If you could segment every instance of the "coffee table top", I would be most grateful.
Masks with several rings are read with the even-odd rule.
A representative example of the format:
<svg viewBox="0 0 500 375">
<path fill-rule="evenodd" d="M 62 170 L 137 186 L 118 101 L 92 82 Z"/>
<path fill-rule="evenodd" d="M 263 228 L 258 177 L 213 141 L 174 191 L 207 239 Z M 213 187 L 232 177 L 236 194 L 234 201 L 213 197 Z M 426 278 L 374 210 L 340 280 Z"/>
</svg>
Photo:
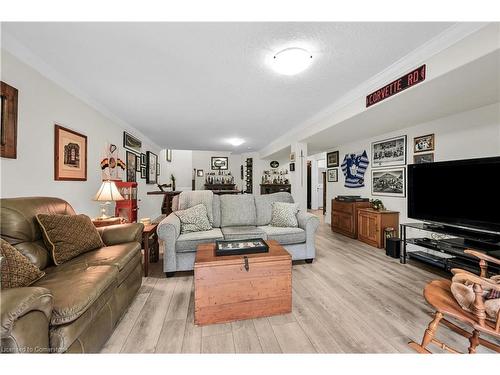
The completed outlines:
<svg viewBox="0 0 500 375">
<path fill-rule="evenodd" d="M 194 267 L 197 268 L 207 266 L 224 265 L 241 264 L 241 260 L 246 256 L 252 263 L 273 261 L 280 260 L 291 260 L 291 256 L 276 240 L 265 240 L 269 247 L 269 252 L 265 253 L 261 253 L 238 255 L 216 256 L 215 253 L 215 243 L 206 243 L 198 245 L 196 255 Z"/>
</svg>

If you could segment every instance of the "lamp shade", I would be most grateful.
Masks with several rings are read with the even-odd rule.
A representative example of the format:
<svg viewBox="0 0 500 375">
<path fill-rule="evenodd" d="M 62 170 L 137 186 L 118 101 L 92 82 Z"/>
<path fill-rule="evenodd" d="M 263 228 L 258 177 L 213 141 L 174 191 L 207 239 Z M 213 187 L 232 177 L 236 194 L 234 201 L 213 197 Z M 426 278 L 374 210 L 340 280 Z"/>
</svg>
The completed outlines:
<svg viewBox="0 0 500 375">
<path fill-rule="evenodd" d="M 114 181 L 103 181 L 103 182 L 96 195 L 93 200 L 100 201 L 115 201 L 124 200 L 123 196 L 122 196 L 118 190 Z"/>
</svg>

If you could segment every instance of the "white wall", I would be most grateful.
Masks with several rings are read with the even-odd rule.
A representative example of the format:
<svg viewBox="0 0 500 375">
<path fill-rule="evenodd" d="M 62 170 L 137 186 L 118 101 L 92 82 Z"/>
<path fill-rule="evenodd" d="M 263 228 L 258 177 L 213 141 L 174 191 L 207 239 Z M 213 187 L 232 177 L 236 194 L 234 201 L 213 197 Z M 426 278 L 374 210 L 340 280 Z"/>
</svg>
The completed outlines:
<svg viewBox="0 0 500 375">
<path fill-rule="evenodd" d="M 335 183 L 327 183 L 327 210 L 326 221 L 330 222 L 331 199 L 338 195 L 360 195 L 364 197 L 377 198 L 382 200 L 387 209 L 400 211 L 400 222 L 407 221 L 407 208 L 406 198 L 371 196 L 371 143 L 377 141 L 392 137 L 407 134 L 407 164 L 413 164 L 413 137 L 435 133 L 435 161 L 441 161 L 472 158 L 494 156 L 500 156 L 500 102 L 488 106 L 442 118 L 398 131 L 381 135 L 375 138 L 364 139 L 353 143 L 343 145 L 338 148 L 341 163 L 346 153 L 366 150 L 370 160 L 370 164 L 365 175 L 365 186 L 361 188 L 351 189 L 344 187 L 345 179 L 339 166 L 339 181 Z"/>
<path fill-rule="evenodd" d="M 189 150 L 172 150 L 172 157 L 171 162 L 166 162 L 166 151 L 164 148 L 160 154 L 160 158 L 163 162 L 163 168 L 160 175 L 160 184 L 171 184 L 171 175 L 173 174 L 176 179 L 176 190 L 184 191 L 185 190 L 192 190 L 193 162 L 193 151 Z"/>
<path fill-rule="evenodd" d="M 107 141 L 118 146 L 120 150 L 119 157 L 125 162 L 125 151 L 122 146 L 124 128 L 103 115 L 40 74 L 7 52 L 2 50 L 1 80 L 17 88 L 19 92 L 18 101 L 18 122 L 17 159 L 0 158 L 1 178 L 1 197 L 42 196 L 52 196 L 67 200 L 78 213 L 83 213 L 95 218 L 99 212 L 99 203 L 92 200 L 101 183 L 100 159 Z M 88 144 L 87 181 L 54 181 L 54 126 L 55 122 L 87 136 Z M 157 217 L 161 212 L 161 196 L 147 196 L 146 191 L 157 190 L 156 185 L 146 185 L 138 172 L 139 210 L 139 217 Z M 143 153 L 148 150 L 159 155 L 161 149 L 137 131 L 126 129 L 141 140 Z"/>
</svg>

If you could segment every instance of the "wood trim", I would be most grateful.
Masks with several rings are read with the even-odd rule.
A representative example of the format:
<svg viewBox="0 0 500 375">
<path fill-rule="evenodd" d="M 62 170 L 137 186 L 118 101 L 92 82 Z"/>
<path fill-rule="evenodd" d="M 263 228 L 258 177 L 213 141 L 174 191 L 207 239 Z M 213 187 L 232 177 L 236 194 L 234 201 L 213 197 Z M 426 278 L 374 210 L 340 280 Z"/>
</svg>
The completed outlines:
<svg viewBox="0 0 500 375">
<path fill-rule="evenodd" d="M 18 105 L 18 90 L 4 82 L 0 82 L 0 96 L 2 97 L 1 104 L 2 117 L 0 127 L 1 125 L 0 154 L 1 157 L 15 159 L 17 158 L 17 127 Z"/>
<path fill-rule="evenodd" d="M 55 124 L 54 129 L 54 179 L 60 181 L 87 181 L 88 166 L 87 162 L 88 154 L 88 141 L 87 136 L 57 124 Z M 59 141 L 59 131 L 61 130 L 68 132 L 83 138 L 85 139 L 85 175 L 83 178 L 63 177 L 59 176 L 58 165 L 60 157 L 58 147 Z"/>
</svg>

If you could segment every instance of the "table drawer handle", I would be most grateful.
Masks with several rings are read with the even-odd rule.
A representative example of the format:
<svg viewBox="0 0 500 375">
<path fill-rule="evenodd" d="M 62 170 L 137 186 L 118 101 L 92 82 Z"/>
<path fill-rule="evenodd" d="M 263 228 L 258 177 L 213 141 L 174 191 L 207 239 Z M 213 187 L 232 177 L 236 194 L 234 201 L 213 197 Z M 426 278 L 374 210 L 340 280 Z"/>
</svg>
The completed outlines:
<svg viewBox="0 0 500 375">
<path fill-rule="evenodd" d="M 244 256 L 244 264 L 245 262 L 244 266 L 246 271 L 248 272 L 249 270 L 249 266 L 248 257 L 246 256 Z"/>
</svg>

